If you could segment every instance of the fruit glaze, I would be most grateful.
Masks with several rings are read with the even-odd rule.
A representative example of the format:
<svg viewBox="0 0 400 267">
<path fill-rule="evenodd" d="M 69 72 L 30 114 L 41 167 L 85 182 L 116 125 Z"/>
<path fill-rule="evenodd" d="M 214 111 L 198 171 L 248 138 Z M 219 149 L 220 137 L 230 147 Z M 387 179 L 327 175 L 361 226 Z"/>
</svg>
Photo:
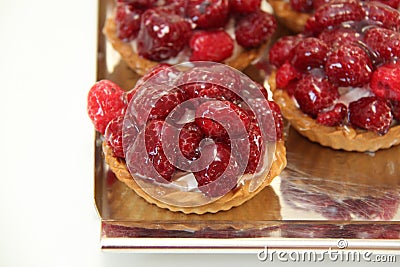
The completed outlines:
<svg viewBox="0 0 400 267">
<path fill-rule="evenodd" d="M 308 19 L 303 34 L 282 37 L 272 47 L 269 52 L 269 60 L 276 68 L 276 75 L 272 75 L 270 82 L 272 88 L 281 89 L 274 92 L 274 98 L 281 106 L 283 114 L 298 131 L 312 140 L 331 147 L 346 150 L 371 151 L 396 145 L 400 143 L 400 21 L 400 12 L 379 2 L 361 2 L 353 0 L 349 1 L 337 1 L 323 5 Z"/>
<path fill-rule="evenodd" d="M 160 64 L 140 79 L 131 91 L 126 92 L 110 81 L 106 80 L 99 81 L 90 89 L 88 97 L 88 113 L 97 131 L 104 135 L 106 161 L 119 178 L 149 202 L 168 209 L 188 213 L 216 212 L 240 205 L 254 196 L 272 181 L 279 174 L 286 164 L 285 149 L 283 143 L 283 122 L 279 107 L 276 103 L 269 101 L 266 89 L 238 71 L 223 64 L 207 62 L 193 62 L 176 65 Z"/>
</svg>

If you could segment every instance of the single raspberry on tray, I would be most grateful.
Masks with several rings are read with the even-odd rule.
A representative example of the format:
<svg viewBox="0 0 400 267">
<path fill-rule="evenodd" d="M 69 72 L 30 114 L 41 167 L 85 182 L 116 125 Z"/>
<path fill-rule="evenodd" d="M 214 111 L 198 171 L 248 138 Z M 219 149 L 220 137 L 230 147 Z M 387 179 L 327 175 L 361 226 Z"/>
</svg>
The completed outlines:
<svg viewBox="0 0 400 267">
<path fill-rule="evenodd" d="M 196 24 L 198 28 L 206 29 L 224 27 L 228 20 L 229 16 L 229 4 L 228 0 L 192 0 L 187 3 L 186 15 Z"/>
<path fill-rule="evenodd" d="M 238 44 L 246 48 L 256 47 L 260 45 L 274 34 L 276 30 L 277 26 L 276 20 L 272 15 L 267 13 L 260 10 L 260 11 L 255 12 L 248 15 L 239 20 L 235 26 L 235 36 Z"/>
<path fill-rule="evenodd" d="M 124 114 L 126 106 L 126 103 L 124 95 L 124 91 L 116 84 L 108 80 L 101 80 L 94 84 L 89 91 L 88 96 L 88 103 L 87 108 L 88 114 L 94 125 L 96 130 L 104 135 L 106 127 L 110 121 L 119 116 Z"/>
<path fill-rule="evenodd" d="M 160 61 L 176 56 L 185 46 L 188 42 L 191 31 L 191 25 L 187 20 L 178 15 L 174 11 L 161 7 L 146 10 L 142 15 L 141 26 L 137 39 L 137 46 L 139 55 L 151 60 Z"/>
<path fill-rule="evenodd" d="M 392 122 L 392 116 L 391 109 L 386 101 L 373 96 L 370 97 L 364 97 L 360 99 L 349 104 L 349 118 L 350 122 L 353 126 L 368 130 L 374 131 L 380 135 L 384 135 L 389 129 Z"/>
<path fill-rule="evenodd" d="M 193 34 L 190 40 L 189 45 L 191 49 L 190 61 L 208 61 L 221 62 L 226 59 L 230 57 L 233 53 L 234 47 L 234 42 L 228 33 L 223 30 L 216 30 L 214 31 L 203 31 L 197 32 Z"/>
</svg>

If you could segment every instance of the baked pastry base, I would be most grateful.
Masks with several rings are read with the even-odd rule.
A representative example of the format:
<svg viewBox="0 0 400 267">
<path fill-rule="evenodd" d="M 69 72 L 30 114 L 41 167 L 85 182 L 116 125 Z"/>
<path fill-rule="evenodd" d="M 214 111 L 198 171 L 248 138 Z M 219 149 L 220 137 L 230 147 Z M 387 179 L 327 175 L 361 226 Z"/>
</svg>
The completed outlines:
<svg viewBox="0 0 400 267">
<path fill-rule="evenodd" d="M 298 12 L 294 10 L 290 7 L 290 3 L 285 1 L 279 0 L 268 0 L 268 1 L 271 5 L 277 18 L 279 22 L 294 32 L 297 33 L 303 32 L 306 22 L 310 16 L 310 14 Z"/>
<path fill-rule="evenodd" d="M 186 214 L 193 213 L 198 214 L 211 213 L 215 213 L 219 211 L 227 210 L 240 205 L 254 197 L 264 188 L 270 184 L 273 179 L 280 174 L 287 164 L 286 157 L 286 151 L 283 140 L 276 143 L 276 148 L 274 158 L 269 172 L 263 183 L 253 192 L 249 192 L 250 181 L 245 182 L 244 185 L 238 187 L 232 190 L 222 197 L 213 202 L 201 206 L 191 207 L 172 206 L 158 200 L 149 195 L 138 185 L 129 172 L 124 161 L 113 156 L 112 150 L 103 142 L 103 151 L 105 156 L 105 160 L 118 179 L 132 189 L 140 196 L 148 202 L 162 208 L 168 209 L 171 211 L 179 211 Z M 174 197 L 180 197 L 176 192 Z"/>
<path fill-rule="evenodd" d="M 118 38 L 117 33 L 117 27 L 114 16 L 113 16 L 106 19 L 105 24 L 103 28 L 103 32 L 115 50 L 120 54 L 122 59 L 126 62 L 129 67 L 140 75 L 144 75 L 153 67 L 160 63 L 143 58 L 133 51 L 131 44 L 124 42 Z M 269 43 L 268 41 L 256 48 L 244 50 L 234 58 L 224 63 L 236 69 L 240 70 L 244 70 L 248 66 L 255 60 L 261 57 L 266 50 Z"/>
<path fill-rule="evenodd" d="M 360 129 L 356 129 L 349 126 L 330 127 L 318 124 L 315 120 L 302 112 L 297 106 L 293 99 L 288 95 L 286 91 L 282 90 L 276 88 L 275 77 L 275 73 L 272 73 L 268 80 L 273 95 L 274 101 L 280 106 L 282 114 L 298 132 L 312 141 L 317 142 L 322 145 L 336 149 L 340 149 L 348 151 L 353 151 L 364 152 L 368 151 L 373 152 L 378 150 L 392 147 L 392 146 L 400 144 L 400 125 L 391 126 L 387 134 L 381 136 L 373 132 Z"/>
</svg>

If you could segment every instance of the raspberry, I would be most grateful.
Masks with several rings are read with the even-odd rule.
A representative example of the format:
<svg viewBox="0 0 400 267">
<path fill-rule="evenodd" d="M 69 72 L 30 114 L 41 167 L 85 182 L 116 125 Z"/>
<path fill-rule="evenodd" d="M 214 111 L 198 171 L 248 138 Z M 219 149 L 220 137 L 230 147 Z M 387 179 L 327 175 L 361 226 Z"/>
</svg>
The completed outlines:
<svg viewBox="0 0 400 267">
<path fill-rule="evenodd" d="M 377 0 L 377 1 L 382 3 L 388 6 L 389 6 L 394 9 L 399 9 L 400 7 L 400 0 Z"/>
<path fill-rule="evenodd" d="M 227 89 L 216 85 L 213 85 L 203 90 L 199 93 L 199 97 L 208 98 L 214 98 L 222 101 L 227 100 L 233 102 L 240 98 L 233 92 Z"/>
<path fill-rule="evenodd" d="M 206 136 L 218 138 L 219 137 L 224 138 L 228 136 L 228 134 L 233 137 L 236 137 L 244 134 L 243 129 L 248 130 L 250 125 L 250 119 L 245 111 L 239 107 L 228 101 L 209 101 L 202 104 L 197 108 L 196 112 L 196 116 L 195 123 L 199 126 Z M 224 122 L 224 126 L 221 125 L 220 122 Z M 240 122 L 238 119 L 239 116 Z"/>
<path fill-rule="evenodd" d="M 177 106 L 186 100 L 186 97 L 182 90 L 176 88 L 171 90 L 167 92 L 162 96 L 160 97 L 151 110 L 148 119 L 152 120 L 155 119 L 165 119 L 172 110 Z"/>
<path fill-rule="evenodd" d="M 325 111 L 318 114 L 316 120 L 319 124 L 331 127 L 338 126 L 342 124 L 348 113 L 347 112 L 347 108 L 344 104 L 340 103 L 339 103 L 334 106 L 332 110 Z"/>
<path fill-rule="evenodd" d="M 381 59 L 385 61 L 389 61 L 395 58 L 400 58 L 400 33 L 388 29 L 375 27 L 367 30 L 364 38 L 366 43 L 377 55 Z"/>
<path fill-rule="evenodd" d="M 189 22 L 183 18 L 166 9 L 158 8 L 146 10 L 142 15 L 141 27 L 137 39 L 137 47 L 139 55 L 151 60 L 160 61 L 176 56 L 185 46 L 189 39 L 191 31 L 191 27 Z"/>
<path fill-rule="evenodd" d="M 313 0 L 313 6 L 314 10 L 318 9 L 321 6 L 333 1 L 329 0 Z"/>
<path fill-rule="evenodd" d="M 215 146 L 212 144 L 204 146 L 201 151 L 202 157 L 209 158 L 213 158 L 213 160 L 205 169 L 198 172 L 193 173 L 198 183 L 198 186 L 201 191 L 205 193 L 205 195 L 212 197 L 218 197 L 223 195 L 228 192 L 235 187 L 237 183 L 238 165 L 235 160 L 230 161 L 231 154 L 230 149 L 226 144 L 216 142 Z"/>
<path fill-rule="evenodd" d="M 165 3 L 165 5 L 169 8 L 173 9 L 177 15 L 179 15 L 183 17 L 185 17 L 186 11 L 187 6 L 188 2 L 187 0 L 166 0 Z"/>
<path fill-rule="evenodd" d="M 374 131 L 380 135 L 384 135 L 389 129 L 392 122 L 392 117 L 391 110 L 387 102 L 376 97 L 372 96 L 370 97 L 364 97 L 360 99 L 349 104 L 349 118 L 350 122 L 353 126 L 368 130 Z"/>
<path fill-rule="evenodd" d="M 171 181 L 174 173 L 175 173 L 176 169 L 174 165 L 169 162 L 169 161 L 162 150 L 159 153 L 155 154 L 152 158 L 152 162 L 154 167 L 160 176 L 161 175 L 166 181 Z"/>
<path fill-rule="evenodd" d="M 389 63 L 381 66 L 376 69 L 372 75 L 371 81 L 370 83 L 370 87 L 373 93 L 378 97 L 396 101 L 400 101 L 400 62 L 398 63 Z"/>
<path fill-rule="evenodd" d="M 250 147 L 249 156 L 246 168 L 245 173 L 255 173 L 257 169 L 258 163 L 259 163 L 262 150 L 263 142 L 261 135 L 261 131 L 257 123 L 253 122 L 250 126 L 249 133 L 249 141 Z"/>
<path fill-rule="evenodd" d="M 302 38 L 299 34 L 295 36 L 284 36 L 274 43 L 269 52 L 269 59 L 270 63 L 274 65 L 275 67 L 279 67 L 291 59 L 292 54 L 291 52 L 294 47 L 302 40 Z"/>
<path fill-rule="evenodd" d="M 261 0 L 230 0 L 229 2 L 230 8 L 232 11 L 240 14 L 246 14 L 254 12 L 260 9 L 261 4 Z"/>
<path fill-rule="evenodd" d="M 276 84 L 277 88 L 284 89 L 286 88 L 289 83 L 298 79 L 301 77 L 301 73 L 300 73 L 291 65 L 292 64 L 286 63 L 277 69 L 276 74 Z"/>
<path fill-rule="evenodd" d="M 282 140 L 283 138 L 283 127 L 284 129 L 283 117 L 280 108 L 278 104 L 272 101 L 268 101 L 269 106 L 272 112 L 272 114 L 274 119 L 276 135 L 277 140 Z"/>
<path fill-rule="evenodd" d="M 365 16 L 365 12 L 361 5 L 359 1 L 351 1 L 347 2 L 338 2 L 330 4 L 322 5 L 315 11 L 314 16 L 310 17 L 306 24 L 306 30 L 310 31 L 314 33 L 318 33 L 322 32 L 325 28 L 331 28 L 340 24 L 347 21 L 361 21 Z"/>
<path fill-rule="evenodd" d="M 230 57 L 233 53 L 234 46 L 234 42 L 228 33 L 223 30 L 214 30 L 216 31 L 199 32 L 195 33 L 191 38 L 189 43 L 192 53 L 190 57 L 190 61 L 208 61 L 221 62 L 226 59 Z"/>
<path fill-rule="evenodd" d="M 229 4 L 228 0 L 192 0 L 187 3 L 186 15 L 196 24 L 198 28 L 203 28 L 203 29 L 223 27 L 227 23 L 229 15 Z"/>
<path fill-rule="evenodd" d="M 136 7 L 147 8 L 148 8 L 155 5 L 157 1 L 158 0 L 117 0 L 117 3 L 127 3 L 132 5 Z"/>
<path fill-rule="evenodd" d="M 88 114 L 93 123 L 96 130 L 104 135 L 106 127 L 111 120 L 119 116 L 124 114 L 126 106 L 126 102 L 124 100 L 124 91 L 116 84 L 108 80 L 101 80 L 93 85 L 89 91 L 88 96 L 88 104 L 87 108 Z"/>
<path fill-rule="evenodd" d="M 361 35 L 356 31 L 352 28 L 336 28 L 332 30 L 325 30 L 320 34 L 318 38 L 322 40 L 328 45 L 332 47 L 338 47 L 343 45 L 347 43 L 356 43 L 361 40 Z"/>
<path fill-rule="evenodd" d="M 391 101 L 392 111 L 393 116 L 395 120 L 400 121 L 400 101 Z"/>
<path fill-rule="evenodd" d="M 107 143 L 107 145 L 111 147 L 113 152 L 116 157 L 124 158 L 125 156 L 124 155 L 122 141 L 122 132 L 124 116 L 118 116 L 109 122 L 106 128 L 104 136 Z"/>
<path fill-rule="evenodd" d="M 251 14 L 246 16 L 239 20 L 235 26 L 235 36 L 238 44 L 246 48 L 250 48 L 259 46 L 265 41 L 271 37 L 276 31 L 277 25 L 275 18 L 271 15 L 260 10 Z"/>
<path fill-rule="evenodd" d="M 291 6 L 293 10 L 295 10 L 299 12 L 311 12 L 313 9 L 313 1 L 311 0 L 290 0 L 290 6 Z"/>
<path fill-rule="evenodd" d="M 370 58 L 366 52 L 363 49 L 356 45 L 350 44 L 345 44 L 332 51 L 331 55 L 328 55 L 325 67 L 325 70 L 329 80 L 339 86 L 344 86 L 361 87 L 369 82 L 372 72 L 372 63 Z"/>
<path fill-rule="evenodd" d="M 365 3 L 364 7 L 366 11 L 367 17 L 370 21 L 374 21 L 375 22 L 379 25 L 386 28 L 396 31 L 400 31 L 400 14 L 398 11 L 383 4 L 375 1 L 376 2 L 369 3 Z"/>
<path fill-rule="evenodd" d="M 301 71 L 309 70 L 313 68 L 322 68 L 324 65 L 328 51 L 328 47 L 325 42 L 319 39 L 312 37 L 308 37 L 299 42 L 293 49 L 293 56 L 290 62 L 297 69 Z"/>
<path fill-rule="evenodd" d="M 301 79 L 297 84 L 294 94 L 295 98 L 299 105 L 301 110 L 312 117 L 315 118 L 321 110 L 326 108 L 333 104 L 333 103 L 339 96 L 338 89 L 330 83 L 327 79 L 323 78 L 318 78 L 309 74 Z"/>
<path fill-rule="evenodd" d="M 183 128 L 181 130 L 179 136 L 179 147 L 181 152 L 187 159 L 194 160 L 198 158 L 199 156 L 199 145 L 201 141 L 203 138 L 203 133 L 199 127 L 193 122 L 192 122 L 185 124 Z"/>
<path fill-rule="evenodd" d="M 144 10 L 136 8 L 130 4 L 121 3 L 117 5 L 116 18 L 117 30 L 118 28 L 117 34 L 118 38 L 124 41 L 130 41 L 136 38 L 140 29 L 140 25 L 141 15 Z"/>
</svg>

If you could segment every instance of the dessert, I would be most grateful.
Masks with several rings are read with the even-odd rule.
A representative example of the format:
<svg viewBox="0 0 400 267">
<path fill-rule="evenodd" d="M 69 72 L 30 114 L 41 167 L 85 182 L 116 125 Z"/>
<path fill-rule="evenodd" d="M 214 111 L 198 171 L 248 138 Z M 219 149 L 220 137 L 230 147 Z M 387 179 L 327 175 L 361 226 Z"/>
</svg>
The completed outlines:
<svg viewBox="0 0 400 267">
<path fill-rule="evenodd" d="M 283 124 L 279 106 L 271 101 L 267 100 L 268 94 L 264 88 L 243 74 L 225 65 L 208 62 L 198 62 L 172 66 L 161 63 L 140 79 L 131 91 L 125 92 L 112 82 L 105 80 L 97 82 L 88 93 L 88 113 L 96 128 L 104 137 L 103 149 L 107 163 L 118 179 L 122 181 L 148 202 L 173 211 L 202 214 L 208 212 L 213 213 L 240 205 L 253 197 L 270 183 L 282 170 L 286 164 L 286 154 L 283 139 Z M 114 107 L 115 103 L 121 108 L 118 112 Z"/>
<path fill-rule="evenodd" d="M 283 115 L 299 133 L 325 146 L 351 151 L 374 151 L 400 144 L 399 106 L 400 96 L 399 86 L 400 60 L 400 12 L 382 4 L 352 1 L 347 3 L 332 4 L 332 9 L 329 4 L 322 6 L 328 11 L 323 18 L 316 14 L 308 19 L 304 33 L 284 37 L 276 42 L 269 51 L 269 60 L 277 68 L 269 78 L 269 83 L 274 94 L 275 101 L 280 105 Z M 344 10 L 348 11 L 344 17 Z"/>
<path fill-rule="evenodd" d="M 159 1 L 150 0 L 146 1 L 124 0 L 118 0 L 113 14 L 107 18 L 103 30 L 108 40 L 119 53 L 128 66 L 142 76 L 157 64 L 162 63 L 176 64 L 189 61 L 207 61 L 222 62 L 240 70 L 244 69 L 253 61 L 263 54 L 270 38 L 276 30 L 276 20 L 271 14 L 270 7 L 265 0 L 255 0 L 249 1 L 233 0 Z"/>
<path fill-rule="evenodd" d="M 318 13 L 317 16 L 322 15 L 330 8 L 326 7 L 321 7 L 328 3 L 354 2 L 355 1 L 337 0 L 289 0 L 291 1 L 283 0 L 268 0 L 272 7 L 275 15 L 280 23 L 296 33 L 302 32 L 304 30 L 307 20 L 316 13 Z M 400 0 L 377 0 L 375 1 L 364 1 L 367 2 L 382 3 L 387 5 L 395 9 L 400 9 Z"/>
</svg>

